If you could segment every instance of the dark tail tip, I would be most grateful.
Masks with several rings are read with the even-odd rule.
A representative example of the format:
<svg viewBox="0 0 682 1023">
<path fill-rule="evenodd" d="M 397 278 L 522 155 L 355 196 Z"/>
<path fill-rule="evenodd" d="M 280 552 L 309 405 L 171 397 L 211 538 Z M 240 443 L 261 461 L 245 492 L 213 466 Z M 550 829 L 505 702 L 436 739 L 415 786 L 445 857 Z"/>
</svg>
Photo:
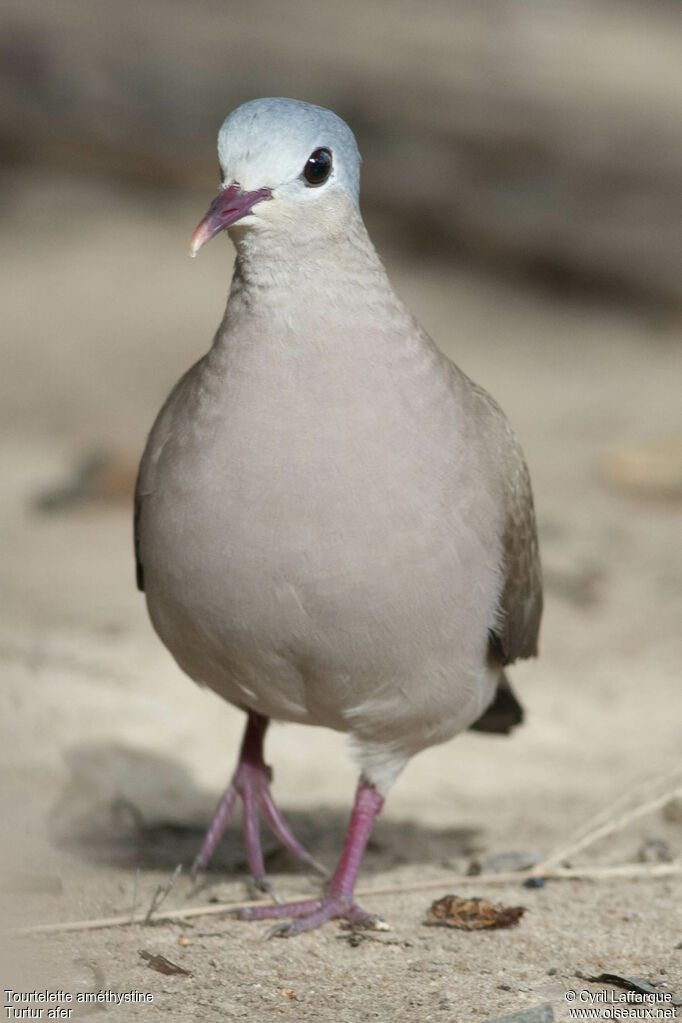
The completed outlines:
<svg viewBox="0 0 682 1023">
<path fill-rule="evenodd" d="M 495 696 L 492 702 L 480 718 L 470 726 L 470 730 L 496 734 L 509 734 L 513 728 L 522 723 L 524 719 L 524 713 L 523 708 L 517 699 L 504 672 L 501 672 Z"/>
</svg>

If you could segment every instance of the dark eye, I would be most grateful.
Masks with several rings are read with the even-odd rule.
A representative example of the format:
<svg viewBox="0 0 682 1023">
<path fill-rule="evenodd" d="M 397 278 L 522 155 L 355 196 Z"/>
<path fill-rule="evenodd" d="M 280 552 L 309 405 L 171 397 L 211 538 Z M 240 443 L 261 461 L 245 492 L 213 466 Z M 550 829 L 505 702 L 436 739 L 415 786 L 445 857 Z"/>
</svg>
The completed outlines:
<svg viewBox="0 0 682 1023">
<path fill-rule="evenodd" d="M 323 184 L 328 178 L 331 172 L 332 166 L 332 154 L 327 148 L 322 148 L 314 151 L 307 161 L 303 171 L 303 175 L 308 184 L 312 186 L 317 186 Z"/>
</svg>

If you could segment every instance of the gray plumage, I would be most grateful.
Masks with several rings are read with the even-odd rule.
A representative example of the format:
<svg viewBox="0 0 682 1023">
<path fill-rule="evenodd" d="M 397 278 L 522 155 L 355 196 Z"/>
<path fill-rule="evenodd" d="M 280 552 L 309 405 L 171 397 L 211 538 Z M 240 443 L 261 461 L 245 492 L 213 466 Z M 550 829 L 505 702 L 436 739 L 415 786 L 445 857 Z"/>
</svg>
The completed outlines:
<svg viewBox="0 0 682 1023">
<path fill-rule="evenodd" d="M 357 209 L 360 158 L 350 128 L 330 112 L 291 100 L 257 100 L 230 115 L 219 135 L 219 153 L 226 184 L 237 183 L 243 193 L 265 188 L 272 194 L 229 228 L 238 253 L 226 311 L 210 351 L 177 383 L 152 428 L 141 464 L 136 493 L 136 545 L 139 577 L 156 631 L 186 673 L 236 705 L 270 718 L 328 726 L 349 733 L 354 757 L 378 792 L 385 793 L 409 757 L 481 720 L 501 684 L 502 732 L 520 715 L 501 667 L 536 652 L 541 607 L 541 582 L 531 488 L 521 449 L 499 406 L 441 353 L 394 293 Z M 333 155 L 332 173 L 320 187 L 310 187 L 301 172 L 311 154 L 323 146 Z"/>
</svg>

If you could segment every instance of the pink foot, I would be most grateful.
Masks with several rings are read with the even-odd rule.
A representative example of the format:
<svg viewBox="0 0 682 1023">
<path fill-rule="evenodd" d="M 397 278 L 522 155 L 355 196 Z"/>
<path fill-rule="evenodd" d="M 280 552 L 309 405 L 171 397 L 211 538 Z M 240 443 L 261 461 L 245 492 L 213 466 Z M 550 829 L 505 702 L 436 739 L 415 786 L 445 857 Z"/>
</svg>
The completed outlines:
<svg viewBox="0 0 682 1023">
<path fill-rule="evenodd" d="M 356 928 L 373 929 L 380 922 L 380 918 L 363 910 L 351 897 L 327 891 L 321 898 L 273 906 L 248 908 L 240 911 L 235 915 L 241 920 L 249 920 L 274 919 L 282 917 L 293 919 L 275 926 L 269 931 L 267 937 L 290 937 L 306 931 L 314 929 L 334 918 L 344 918 Z"/>
<path fill-rule="evenodd" d="M 287 904 L 243 909 L 235 913 L 239 919 L 251 921 L 255 920 L 293 918 L 290 922 L 277 925 L 269 932 L 268 937 L 289 937 L 317 927 L 333 918 L 344 918 L 356 927 L 375 928 L 381 919 L 367 912 L 354 902 L 353 893 L 360 864 L 374 821 L 383 806 L 383 799 L 370 783 L 362 779 L 359 784 L 342 854 L 335 873 L 323 895 L 319 898 Z"/>
<path fill-rule="evenodd" d="M 272 775 L 263 758 L 263 742 L 269 719 L 249 711 L 248 718 L 236 771 L 228 788 L 221 799 L 198 854 L 191 868 L 192 878 L 206 867 L 224 831 L 237 798 L 241 798 L 243 806 L 243 832 L 248 864 L 258 888 L 272 894 L 272 890 L 266 877 L 259 833 L 259 811 L 278 840 L 297 857 L 323 874 L 328 873 L 296 839 L 271 796 L 269 788 Z"/>
</svg>

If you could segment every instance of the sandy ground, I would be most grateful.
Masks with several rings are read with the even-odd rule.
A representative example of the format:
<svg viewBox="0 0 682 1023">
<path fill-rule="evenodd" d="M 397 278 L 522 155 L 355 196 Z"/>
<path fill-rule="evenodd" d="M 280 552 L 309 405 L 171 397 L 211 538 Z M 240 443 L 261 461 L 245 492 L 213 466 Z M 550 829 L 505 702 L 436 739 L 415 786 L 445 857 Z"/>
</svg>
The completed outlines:
<svg viewBox="0 0 682 1023">
<path fill-rule="evenodd" d="M 606 988 L 580 978 L 612 970 L 682 991 L 680 878 L 556 881 L 533 891 L 515 883 L 454 889 L 528 908 L 516 929 L 474 933 L 423 926 L 426 908 L 473 859 L 513 850 L 551 851 L 568 843 L 590 818 L 679 765 L 682 601 L 679 504 L 634 498 L 605 487 L 599 465 L 609 447 L 678 434 L 682 352 L 677 325 L 652 314 L 565 301 L 474 276 L 445 264 L 409 263 L 388 255 L 394 282 L 440 344 L 501 401 L 522 439 L 534 480 L 547 582 L 541 659 L 512 671 L 528 711 L 528 723 L 509 740 L 467 734 L 414 760 L 392 792 L 363 864 L 364 889 L 437 881 L 435 888 L 364 897 L 392 928 L 360 942 L 333 924 L 289 942 L 262 940 L 267 928 L 216 916 L 179 923 L 5 938 L 1 986 L 147 991 L 152 1003 L 106 1007 L 112 1020 L 198 1019 L 385 1020 L 481 1020 L 549 1002 L 556 1020 L 569 1019 L 566 992 Z M 195 264 L 186 257 L 187 239 L 203 209 L 175 195 L 117 193 L 84 181 L 17 175 L 4 180 L 4 223 L 9 255 L 3 276 L 2 469 L 2 720 L 3 920 L 11 925 L 95 918 L 145 908 L 178 861 L 189 862 L 235 759 L 242 715 L 184 678 L 153 634 L 133 581 L 130 509 L 125 501 L 100 501 L 47 514 L 33 508 L 34 496 L 66 479 L 81 456 L 99 448 L 133 461 L 168 386 L 209 342 L 224 303 L 231 257 L 228 243 L 214 242 Z M 276 726 L 269 737 L 268 758 L 276 768 L 275 794 L 304 843 L 330 867 L 339 850 L 355 779 L 341 735 L 293 726 Z M 570 859 L 573 865 L 633 864 L 645 839 L 662 839 L 680 862 L 682 825 L 669 810 L 648 814 Z M 174 907 L 250 897 L 237 828 L 233 825 L 201 892 L 181 878 L 166 902 Z M 314 891 L 320 882 L 301 872 L 267 838 L 273 882 L 283 896 Z M 139 957 L 140 949 L 164 955 L 191 975 L 162 976 Z"/>
</svg>

